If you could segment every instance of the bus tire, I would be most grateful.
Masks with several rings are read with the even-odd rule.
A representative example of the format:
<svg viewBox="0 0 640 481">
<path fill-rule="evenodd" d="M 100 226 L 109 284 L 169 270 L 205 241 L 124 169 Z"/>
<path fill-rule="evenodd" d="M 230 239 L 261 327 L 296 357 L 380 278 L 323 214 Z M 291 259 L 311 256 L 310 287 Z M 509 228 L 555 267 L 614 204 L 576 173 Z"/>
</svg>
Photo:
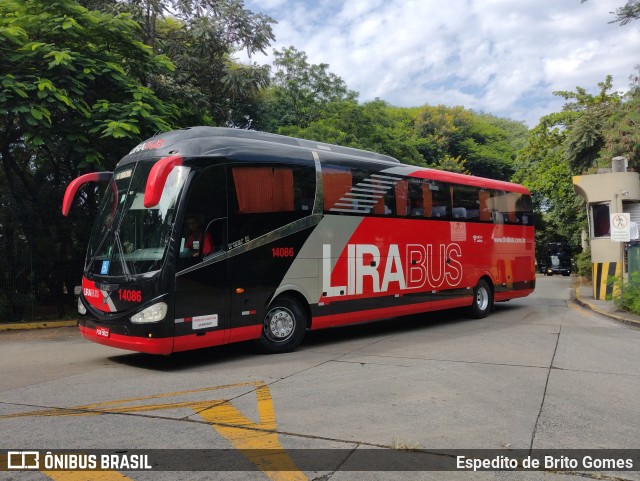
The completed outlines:
<svg viewBox="0 0 640 481">
<path fill-rule="evenodd" d="M 263 352 L 271 354 L 291 352 L 295 350 L 302 341 L 306 332 L 307 321 L 305 311 L 296 300 L 289 296 L 283 295 L 275 299 L 270 305 L 263 321 L 261 336 L 257 341 L 258 348 Z"/>
<path fill-rule="evenodd" d="M 473 301 L 470 310 L 473 317 L 478 319 L 487 317 L 493 306 L 493 292 L 488 282 L 484 279 L 480 279 L 473 291 Z"/>
</svg>

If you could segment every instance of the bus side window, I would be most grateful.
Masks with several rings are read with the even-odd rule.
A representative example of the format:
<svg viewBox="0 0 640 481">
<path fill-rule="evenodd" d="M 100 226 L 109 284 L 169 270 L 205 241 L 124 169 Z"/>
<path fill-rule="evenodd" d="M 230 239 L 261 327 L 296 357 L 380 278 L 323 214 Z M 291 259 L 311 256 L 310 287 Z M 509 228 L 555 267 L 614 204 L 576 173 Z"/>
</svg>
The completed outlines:
<svg viewBox="0 0 640 481">
<path fill-rule="evenodd" d="M 489 191 L 484 189 L 481 189 L 478 194 L 479 204 L 479 216 L 478 220 L 481 222 L 492 222 L 490 203 L 490 199 L 491 195 Z"/>
<path fill-rule="evenodd" d="M 457 220 L 476 221 L 480 220 L 481 203 L 480 200 L 480 190 L 478 187 L 465 185 L 455 185 L 452 187 L 453 195 L 453 203 L 452 214 L 453 220 Z"/>
<path fill-rule="evenodd" d="M 517 203 L 518 215 L 522 225 L 530 226 L 534 225 L 534 221 L 533 206 L 531 196 L 525 194 L 521 194 L 518 202 Z"/>
<path fill-rule="evenodd" d="M 332 167 L 323 167 L 322 174 L 323 180 L 324 202 L 324 211 L 328 213 L 331 209 L 335 207 L 345 195 L 347 193 L 351 190 L 353 180 L 351 171 L 347 168 L 330 166 Z"/>
<path fill-rule="evenodd" d="M 394 190 L 394 197 L 396 210 L 395 211 L 396 216 L 406 216 L 409 212 L 408 205 L 408 180 L 402 180 L 396 184 Z"/>
<path fill-rule="evenodd" d="M 398 199 L 394 197 L 394 188 L 389 179 L 380 175 L 376 175 L 376 171 L 364 168 L 325 164 L 322 168 L 324 203 L 324 212 L 332 214 L 349 214 L 383 216 L 392 215 L 398 203 Z"/>
<path fill-rule="evenodd" d="M 419 179 L 409 179 L 408 197 L 409 205 L 409 215 L 412 217 L 425 217 L 425 206 L 422 187 L 424 183 Z"/>
<path fill-rule="evenodd" d="M 292 165 L 288 164 L 252 165 L 243 164 L 231 167 L 229 178 L 229 233 L 228 237 L 230 245 L 238 246 L 297 220 L 312 214 L 315 202 L 315 168 L 311 166 Z"/>
<path fill-rule="evenodd" d="M 196 173 L 188 197 L 188 203 L 185 217 L 182 223 L 182 230 L 179 248 L 180 249 L 181 267 L 186 267 L 191 263 L 199 261 L 206 256 L 225 249 L 226 239 L 227 194 L 226 189 L 226 166 L 213 166 Z M 214 223 L 214 219 L 222 219 Z"/>
<path fill-rule="evenodd" d="M 504 191 L 498 190 L 491 190 L 491 197 L 490 201 L 492 217 L 494 224 L 505 224 L 507 219 L 507 213 L 508 209 L 507 206 L 506 195 Z"/>
<path fill-rule="evenodd" d="M 429 180 L 425 182 L 423 189 L 423 195 L 427 202 L 426 216 L 429 218 L 441 220 L 449 220 L 450 204 L 450 185 L 441 182 Z"/>
<path fill-rule="evenodd" d="M 517 215 L 517 204 L 519 200 L 519 193 L 510 192 L 506 194 L 507 202 L 507 219 L 509 224 L 519 224 L 520 220 Z"/>
</svg>

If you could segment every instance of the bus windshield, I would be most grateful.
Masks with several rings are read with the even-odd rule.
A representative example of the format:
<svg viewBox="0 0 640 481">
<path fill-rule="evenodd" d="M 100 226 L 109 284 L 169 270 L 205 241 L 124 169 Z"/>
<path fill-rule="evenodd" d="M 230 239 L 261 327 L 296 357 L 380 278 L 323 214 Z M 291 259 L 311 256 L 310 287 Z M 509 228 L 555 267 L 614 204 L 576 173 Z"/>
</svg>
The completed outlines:
<svg viewBox="0 0 640 481">
<path fill-rule="evenodd" d="M 115 171 L 100 206 L 88 247 L 86 274 L 96 276 L 123 277 L 129 281 L 133 276 L 144 275 L 151 275 L 161 268 L 170 238 L 175 216 L 177 203 L 190 169 L 180 166 L 173 169 L 168 176 L 159 204 L 152 208 L 144 208 L 143 201 L 147 178 L 154 162 L 139 162 L 135 164 L 128 164 Z"/>
</svg>

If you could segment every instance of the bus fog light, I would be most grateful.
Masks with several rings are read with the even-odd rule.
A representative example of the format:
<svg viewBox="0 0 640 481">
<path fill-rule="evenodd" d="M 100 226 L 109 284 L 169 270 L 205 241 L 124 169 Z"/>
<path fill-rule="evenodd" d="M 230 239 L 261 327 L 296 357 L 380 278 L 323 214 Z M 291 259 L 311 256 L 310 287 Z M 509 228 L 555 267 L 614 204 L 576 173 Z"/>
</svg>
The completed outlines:
<svg viewBox="0 0 640 481">
<path fill-rule="evenodd" d="M 87 312 L 87 311 L 80 297 L 78 297 L 77 309 L 79 314 L 81 315 L 85 315 Z"/>
<path fill-rule="evenodd" d="M 161 302 L 151 306 L 136 314 L 131 317 L 131 322 L 138 324 L 151 323 L 158 322 L 164 319 L 167 313 L 168 308 L 167 303 Z"/>
</svg>

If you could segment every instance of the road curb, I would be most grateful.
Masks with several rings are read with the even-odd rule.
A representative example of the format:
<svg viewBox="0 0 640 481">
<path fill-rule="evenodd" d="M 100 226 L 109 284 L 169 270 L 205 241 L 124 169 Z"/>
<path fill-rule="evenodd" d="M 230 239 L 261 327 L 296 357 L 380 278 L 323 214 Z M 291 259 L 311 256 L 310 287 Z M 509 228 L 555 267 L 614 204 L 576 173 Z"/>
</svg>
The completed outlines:
<svg viewBox="0 0 640 481">
<path fill-rule="evenodd" d="M 68 320 L 66 321 L 48 321 L 32 322 L 22 323 L 0 324 L 0 331 L 21 330 L 29 330 L 51 328 L 69 327 L 73 327 L 77 326 L 77 320 Z"/>
<path fill-rule="evenodd" d="M 582 283 L 583 282 L 579 281 L 574 284 L 574 301 L 578 304 L 583 307 L 599 314 L 605 316 L 623 323 L 637 327 L 640 327 L 640 320 L 632 319 L 623 315 L 618 315 L 602 309 L 591 303 L 583 298 L 580 292 L 580 288 L 582 287 Z"/>
</svg>

